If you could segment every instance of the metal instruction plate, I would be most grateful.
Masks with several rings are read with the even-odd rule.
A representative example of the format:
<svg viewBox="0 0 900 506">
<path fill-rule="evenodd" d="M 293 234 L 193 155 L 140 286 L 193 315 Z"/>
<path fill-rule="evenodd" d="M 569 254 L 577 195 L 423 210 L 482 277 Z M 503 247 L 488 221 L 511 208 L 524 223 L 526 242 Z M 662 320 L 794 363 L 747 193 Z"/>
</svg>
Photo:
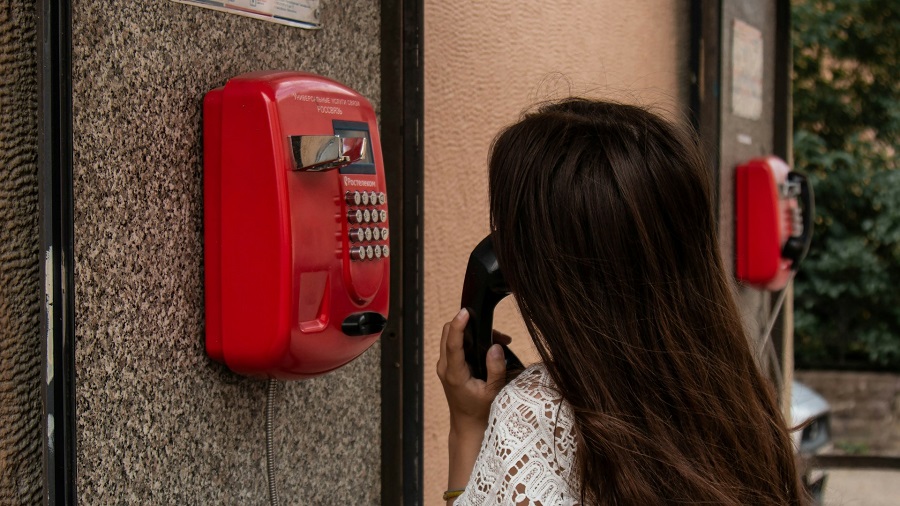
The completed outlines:
<svg viewBox="0 0 900 506">
<path fill-rule="evenodd" d="M 308 29 L 316 29 L 321 28 L 321 20 L 320 0 L 227 0 L 223 1 L 201 0 L 172 0 L 173 2 L 197 6 L 250 17 L 284 25 Z"/>
</svg>

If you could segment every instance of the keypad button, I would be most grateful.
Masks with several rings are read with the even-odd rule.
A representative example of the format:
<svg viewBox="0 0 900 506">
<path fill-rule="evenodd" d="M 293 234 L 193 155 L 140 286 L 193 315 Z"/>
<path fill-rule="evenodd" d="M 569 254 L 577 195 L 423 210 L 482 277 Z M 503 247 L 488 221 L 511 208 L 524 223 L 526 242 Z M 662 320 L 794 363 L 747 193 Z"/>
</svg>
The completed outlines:
<svg viewBox="0 0 900 506">
<path fill-rule="evenodd" d="M 357 261 L 366 260 L 366 251 L 364 247 L 360 246 L 358 247 L 354 247 L 350 249 L 350 256 L 351 260 Z"/>
<path fill-rule="evenodd" d="M 380 213 L 376 210 L 372 210 L 371 213 L 372 222 L 377 224 L 380 220 Z"/>
<path fill-rule="evenodd" d="M 372 236 L 376 242 L 381 240 L 381 229 L 376 227 L 372 229 Z"/>
<path fill-rule="evenodd" d="M 387 240 L 389 235 L 389 229 L 387 228 L 382 228 L 381 231 L 381 236 L 382 240 Z"/>
<path fill-rule="evenodd" d="M 371 211 L 368 209 L 366 209 L 362 212 L 363 216 L 363 221 L 368 224 L 371 220 Z"/>
<path fill-rule="evenodd" d="M 376 245 L 374 248 L 374 252 L 375 258 L 381 258 L 382 254 L 382 250 L 381 247 Z"/>
<path fill-rule="evenodd" d="M 374 251 L 373 246 L 369 245 L 370 246 L 366 246 L 366 256 L 368 259 L 372 259 L 374 256 Z"/>
<path fill-rule="evenodd" d="M 363 222 L 364 216 L 363 211 L 358 209 L 349 211 L 347 216 L 349 223 L 354 224 Z"/>
<path fill-rule="evenodd" d="M 377 196 L 378 198 L 378 204 L 383 206 L 386 202 L 386 194 L 383 192 L 379 192 Z"/>
<path fill-rule="evenodd" d="M 386 258 L 389 257 L 390 251 L 389 246 L 385 245 L 383 245 L 382 248 L 382 256 Z"/>
<path fill-rule="evenodd" d="M 377 205 L 378 203 L 378 196 L 376 192 L 375 191 L 371 191 L 370 193 L 369 191 L 369 198 L 371 205 Z"/>
<path fill-rule="evenodd" d="M 345 200 L 348 205 L 352 205 L 359 206 L 361 202 L 361 192 L 357 191 L 352 192 L 348 191 L 345 194 Z"/>
<path fill-rule="evenodd" d="M 385 210 L 381 210 L 379 211 L 380 217 L 380 221 L 384 222 L 387 221 L 387 211 Z"/>
<path fill-rule="evenodd" d="M 362 205 L 368 205 L 369 203 L 369 194 L 366 192 L 362 192 L 361 195 L 361 199 Z"/>
<path fill-rule="evenodd" d="M 362 242 L 365 238 L 365 234 L 363 228 L 354 228 L 350 230 L 349 235 L 350 241 L 355 242 Z"/>
<path fill-rule="evenodd" d="M 372 229 L 370 228 L 366 228 L 364 231 L 365 240 L 367 241 L 371 241 L 373 236 Z"/>
</svg>

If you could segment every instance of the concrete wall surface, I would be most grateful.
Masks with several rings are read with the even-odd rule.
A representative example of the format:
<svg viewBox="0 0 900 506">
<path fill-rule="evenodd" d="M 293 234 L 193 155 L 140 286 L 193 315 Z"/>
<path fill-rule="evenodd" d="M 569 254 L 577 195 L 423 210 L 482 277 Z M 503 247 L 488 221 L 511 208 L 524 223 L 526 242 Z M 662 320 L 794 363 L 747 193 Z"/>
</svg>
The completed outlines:
<svg viewBox="0 0 900 506">
<path fill-rule="evenodd" d="M 80 504 L 267 504 L 264 434 L 265 382 L 237 376 L 207 358 L 204 351 L 202 158 L 201 109 L 203 95 L 235 75 L 257 70 L 286 69 L 319 73 L 347 84 L 380 106 L 380 6 L 376 0 L 322 1 L 324 29 L 309 31 L 167 1 L 77 1 L 73 2 L 73 61 L 76 332 L 77 487 Z M 278 396 L 275 435 L 277 481 L 284 504 L 377 504 L 380 499 L 380 349 L 377 345 L 345 368 L 320 378 L 283 384 Z"/>
<path fill-rule="evenodd" d="M 446 483 L 448 416 L 444 396 L 434 372 L 442 324 L 457 312 L 468 253 L 488 231 L 486 162 L 489 144 L 501 127 L 516 120 L 526 108 L 536 102 L 576 94 L 650 106 L 672 117 L 686 118 L 688 96 L 689 2 L 685 0 L 658 0 L 643 2 L 616 0 L 566 0 L 558 2 L 425 1 L 425 344 L 425 504 L 438 504 Z M 534 361 L 536 356 L 512 301 L 503 301 L 494 324 L 514 337 L 513 349 L 522 357 Z"/>
<path fill-rule="evenodd" d="M 0 138 L 0 504 L 35 504 L 41 500 L 41 340 L 39 314 L 41 302 L 38 219 L 37 114 L 37 58 L 35 6 L 33 2 L 11 0 L 0 11 Z"/>
</svg>

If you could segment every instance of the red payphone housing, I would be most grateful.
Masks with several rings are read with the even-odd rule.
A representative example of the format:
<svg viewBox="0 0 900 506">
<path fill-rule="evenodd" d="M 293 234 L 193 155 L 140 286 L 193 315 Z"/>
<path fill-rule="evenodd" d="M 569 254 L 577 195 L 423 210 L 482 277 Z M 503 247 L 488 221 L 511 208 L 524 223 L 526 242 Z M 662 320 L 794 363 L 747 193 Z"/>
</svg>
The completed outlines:
<svg viewBox="0 0 900 506">
<path fill-rule="evenodd" d="M 352 361 L 374 343 L 387 322 L 389 299 L 389 222 L 384 171 L 375 111 L 365 98 L 340 83 L 316 75 L 294 72 L 263 72 L 240 75 L 204 96 L 204 159 L 206 347 L 208 355 L 239 374 L 295 380 L 325 373 Z"/>
<path fill-rule="evenodd" d="M 795 270 L 808 250 L 812 234 L 813 200 L 812 191 L 805 176 L 791 171 L 787 163 L 777 157 L 771 156 L 751 160 L 737 167 L 735 184 L 736 222 L 735 254 L 736 258 L 736 277 L 743 282 L 758 288 L 775 291 L 784 288 L 790 277 L 791 270 Z"/>
</svg>

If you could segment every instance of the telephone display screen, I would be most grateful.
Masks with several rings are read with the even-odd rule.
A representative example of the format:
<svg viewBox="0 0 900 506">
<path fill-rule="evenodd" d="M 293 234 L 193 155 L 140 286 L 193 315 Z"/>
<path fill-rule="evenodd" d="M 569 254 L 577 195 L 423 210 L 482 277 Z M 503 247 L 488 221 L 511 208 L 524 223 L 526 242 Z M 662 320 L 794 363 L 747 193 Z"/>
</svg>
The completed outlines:
<svg viewBox="0 0 900 506">
<path fill-rule="evenodd" d="M 341 121 L 334 121 L 334 134 L 346 138 L 362 138 L 366 139 L 366 144 L 365 149 L 360 160 L 340 169 L 340 173 L 345 174 L 375 174 L 375 165 L 373 161 L 372 149 L 372 145 L 367 125 L 360 123 Z"/>
</svg>

